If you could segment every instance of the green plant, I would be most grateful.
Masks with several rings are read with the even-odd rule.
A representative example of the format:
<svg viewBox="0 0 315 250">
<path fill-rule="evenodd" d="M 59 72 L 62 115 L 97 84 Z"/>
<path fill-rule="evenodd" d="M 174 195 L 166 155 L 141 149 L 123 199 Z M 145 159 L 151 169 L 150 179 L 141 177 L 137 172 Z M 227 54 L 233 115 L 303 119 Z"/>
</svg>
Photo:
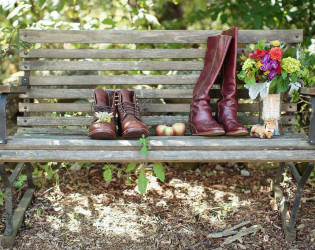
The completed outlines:
<svg viewBox="0 0 315 250">
<path fill-rule="evenodd" d="M 41 211 L 42 210 L 38 209 L 36 211 L 36 217 L 40 217 L 41 215 Z"/>
<path fill-rule="evenodd" d="M 27 180 L 27 176 L 22 174 L 20 174 L 18 178 L 16 178 L 18 179 L 14 181 L 14 187 L 17 189 L 21 188 L 26 180 Z"/>
<path fill-rule="evenodd" d="M 35 183 L 39 186 L 41 186 L 46 183 L 47 180 L 53 180 L 55 181 L 55 185 L 58 186 L 59 184 L 59 168 L 65 167 L 66 164 L 63 163 L 59 164 L 56 162 L 49 162 L 43 165 L 39 163 L 37 163 L 34 167 L 34 169 L 32 175 L 35 180 L 39 180 Z M 41 178 L 44 177 L 46 178 Z"/>
<path fill-rule="evenodd" d="M 2 191 L 1 189 L 0 192 L 0 205 L 3 205 L 4 204 L 4 200 L 6 196 L 5 195 Z"/>
<path fill-rule="evenodd" d="M 125 175 L 128 184 L 131 184 L 133 179 L 137 178 L 137 183 L 138 189 L 141 194 L 145 193 L 147 189 L 148 180 L 146 176 L 147 174 L 151 175 L 154 173 L 157 178 L 163 182 L 164 182 L 165 178 L 165 169 L 162 163 L 156 162 L 152 165 L 153 164 L 142 163 L 138 164 L 134 162 L 132 162 L 126 165 L 119 165 L 107 164 L 103 166 L 103 171 L 104 169 L 103 176 L 105 181 L 109 182 L 113 179 L 113 175 L 116 175 L 118 179 Z M 149 144 L 149 139 L 142 135 L 137 144 L 141 147 L 141 152 L 143 156 L 146 156 L 151 148 Z"/>
<path fill-rule="evenodd" d="M 106 164 L 105 166 L 104 164 L 103 171 L 104 169 L 103 176 L 105 181 L 110 182 L 112 179 L 112 170 L 114 167 L 114 165 L 112 164 Z"/>
<path fill-rule="evenodd" d="M 143 156 L 146 156 L 148 152 L 151 148 L 151 146 L 149 146 L 149 141 L 145 136 L 143 133 L 142 138 L 139 139 L 138 144 L 141 148 L 141 152 Z"/>
</svg>

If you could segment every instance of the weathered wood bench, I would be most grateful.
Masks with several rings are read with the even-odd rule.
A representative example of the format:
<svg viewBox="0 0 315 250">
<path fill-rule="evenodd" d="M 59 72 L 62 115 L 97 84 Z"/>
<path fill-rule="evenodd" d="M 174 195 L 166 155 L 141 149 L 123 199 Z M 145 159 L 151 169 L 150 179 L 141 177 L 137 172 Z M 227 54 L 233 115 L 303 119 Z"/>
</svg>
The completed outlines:
<svg viewBox="0 0 315 250">
<path fill-rule="evenodd" d="M 298 189 L 290 219 L 287 222 L 287 207 L 283 206 L 283 225 L 288 240 L 295 239 L 295 221 L 303 187 L 313 168 L 315 160 L 315 121 L 313 115 L 309 139 L 294 132 L 296 104 L 287 102 L 282 104 L 282 122 L 284 134 L 269 140 L 246 137 L 212 137 L 190 136 L 188 131 L 185 137 L 154 137 L 154 126 L 160 124 L 171 124 L 177 122 L 187 123 L 193 87 L 203 66 L 204 48 L 207 37 L 220 33 L 220 31 L 172 31 L 168 30 L 154 31 L 120 31 L 116 30 L 96 31 L 30 30 L 20 30 L 20 39 L 33 45 L 33 49 L 20 51 L 20 69 L 25 72 L 18 86 L 1 86 L 0 113 L 0 168 L 5 185 L 6 197 L 6 230 L 1 239 L 4 246 L 11 245 L 22 222 L 24 213 L 31 200 L 34 189 L 31 178 L 30 162 L 132 162 L 271 162 L 281 162 L 276 184 L 279 186 L 284 168 L 288 162 L 298 182 Z M 92 140 L 87 137 L 87 127 L 91 120 L 91 105 L 93 89 L 98 86 L 109 88 L 135 88 L 143 116 L 143 121 L 151 128 L 150 144 L 152 148 L 145 158 L 140 152 L 136 140 Z M 277 39 L 292 44 L 302 42 L 303 36 L 302 30 L 240 30 L 239 35 L 239 44 L 255 43 L 263 39 L 269 41 Z M 250 125 L 260 122 L 260 103 L 250 101 L 247 91 L 239 85 L 238 95 L 239 101 L 239 117 L 243 124 Z M 18 130 L 16 135 L 6 138 L 5 111 L 7 94 L 19 94 L 20 99 L 19 108 L 20 114 L 17 119 Z M 14 215 L 12 211 L 12 183 L 24 165 L 28 175 L 29 187 Z M 309 166 L 302 178 L 291 162 L 309 162 Z M 11 177 L 7 177 L 4 168 L 6 162 L 16 162 L 17 166 Z M 216 99 L 220 97 L 220 88 L 218 82 L 211 92 L 214 111 Z M 315 103 L 315 89 L 303 89 L 305 94 L 313 95 L 313 111 Z M 78 49 L 79 44 L 83 44 L 83 49 Z M 67 47 L 72 49 L 64 49 L 65 42 Z"/>
</svg>

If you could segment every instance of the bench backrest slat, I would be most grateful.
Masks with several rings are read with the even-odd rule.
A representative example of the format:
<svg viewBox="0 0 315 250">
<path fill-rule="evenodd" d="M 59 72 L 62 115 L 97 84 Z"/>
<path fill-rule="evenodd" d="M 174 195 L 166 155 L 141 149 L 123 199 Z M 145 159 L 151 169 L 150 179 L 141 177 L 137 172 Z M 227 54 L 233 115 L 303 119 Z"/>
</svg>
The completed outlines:
<svg viewBox="0 0 315 250">
<path fill-rule="evenodd" d="M 73 85 L 78 86 L 82 85 L 84 86 L 91 85 L 92 87 L 98 85 L 155 85 L 159 84 L 163 85 L 167 84 L 182 85 L 194 85 L 200 75 L 196 74 L 194 75 L 101 75 L 103 76 L 95 75 L 55 76 L 30 76 L 29 80 L 31 86 L 52 86 Z M 20 79 L 20 84 L 22 84 L 22 76 Z"/>
<path fill-rule="evenodd" d="M 137 70 L 146 71 L 172 71 L 176 70 L 183 71 L 187 70 L 190 71 L 198 71 L 202 70 L 203 66 L 203 62 L 199 61 L 25 61 L 20 63 L 20 69 L 25 70 L 48 71 L 46 70 L 59 71 L 76 71 L 80 70 L 91 71 L 127 71 L 139 71 Z"/>
<path fill-rule="evenodd" d="M 53 117 L 55 118 L 47 117 L 18 117 L 17 122 L 18 126 L 82 126 L 86 125 L 86 126 L 90 125 L 91 121 L 91 117 L 85 117 L 82 116 L 78 117 Z M 158 115 L 160 116 L 143 116 L 142 119 L 145 124 L 149 126 L 154 126 L 158 124 L 171 124 L 179 122 L 185 123 L 187 124 L 188 119 L 188 115 L 178 116 L 164 116 Z M 247 124 L 253 124 L 257 123 L 257 116 L 249 115 L 245 116 L 240 116 L 239 119 L 242 123 Z M 294 115 L 288 116 L 282 116 L 282 124 L 287 125 L 294 124 Z"/>
<path fill-rule="evenodd" d="M 21 98 L 35 98 L 39 99 L 48 98 L 73 99 L 84 99 L 93 98 L 93 94 L 94 90 L 92 89 L 51 89 L 43 88 L 37 89 L 33 88 L 25 94 L 20 95 Z M 135 91 L 138 99 L 157 99 L 166 98 L 187 99 L 192 99 L 192 89 L 137 89 L 133 91 Z M 238 91 L 238 98 L 248 98 L 248 91 L 244 89 Z M 220 93 L 220 89 L 212 89 L 210 95 L 213 98 L 219 98 Z"/>
<path fill-rule="evenodd" d="M 39 105 L 32 103 L 19 103 L 19 111 L 22 112 L 91 112 L 91 104 L 85 103 L 84 104 L 78 103 L 68 103 L 70 104 L 56 103 L 53 104 L 49 103 L 43 103 Z M 190 105 L 185 103 L 179 104 L 170 104 L 148 103 L 140 104 L 140 109 L 143 114 L 149 113 L 163 113 L 167 112 L 178 113 L 189 113 L 190 109 Z M 256 112 L 258 109 L 258 103 L 251 104 L 247 104 L 241 103 L 238 107 L 238 112 Z M 282 109 L 289 112 L 295 112 L 297 109 L 297 103 L 284 103 Z M 217 111 L 217 105 L 211 103 L 211 107 L 213 111 Z"/>
<path fill-rule="evenodd" d="M 30 43 L 115 43 L 119 44 L 132 43 L 136 44 L 147 43 L 206 43 L 207 37 L 221 34 L 221 30 L 149 30 L 96 30 L 20 30 L 20 39 Z M 287 43 L 298 43 L 303 41 L 303 30 L 239 30 L 239 43 L 256 43 L 261 40 L 271 41 L 277 39 Z"/>
<path fill-rule="evenodd" d="M 185 58 L 183 59 L 192 58 L 204 58 L 205 53 L 205 49 L 31 49 L 27 52 L 21 50 L 19 54 L 21 58 L 51 58 L 80 59 L 84 58 L 103 59 L 140 59 L 163 58 L 167 59 L 174 58 Z"/>
</svg>

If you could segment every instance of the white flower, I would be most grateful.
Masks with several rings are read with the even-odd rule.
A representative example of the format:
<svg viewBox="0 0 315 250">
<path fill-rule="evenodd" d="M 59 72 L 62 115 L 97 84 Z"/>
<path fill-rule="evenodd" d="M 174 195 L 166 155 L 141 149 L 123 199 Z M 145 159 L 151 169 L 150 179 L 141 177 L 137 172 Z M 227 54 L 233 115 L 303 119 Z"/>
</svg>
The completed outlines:
<svg viewBox="0 0 315 250">
<path fill-rule="evenodd" d="M 315 45 L 313 42 L 313 44 L 309 46 L 308 50 L 311 55 L 315 55 Z"/>
<path fill-rule="evenodd" d="M 308 50 L 311 55 L 315 55 L 315 39 L 311 39 L 311 44 L 308 49 Z"/>
<path fill-rule="evenodd" d="M 95 116 L 99 119 L 94 123 L 109 123 L 111 122 L 111 118 L 115 117 L 113 115 L 113 113 L 103 112 L 95 112 Z"/>
</svg>

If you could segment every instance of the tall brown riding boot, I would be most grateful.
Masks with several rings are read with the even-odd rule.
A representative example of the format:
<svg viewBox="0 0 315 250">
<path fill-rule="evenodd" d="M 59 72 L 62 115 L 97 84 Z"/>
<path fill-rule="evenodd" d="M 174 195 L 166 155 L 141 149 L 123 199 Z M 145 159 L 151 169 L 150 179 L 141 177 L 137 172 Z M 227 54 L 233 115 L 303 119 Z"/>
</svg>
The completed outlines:
<svg viewBox="0 0 315 250">
<path fill-rule="evenodd" d="M 123 89 L 118 92 L 118 103 L 117 105 L 119 125 L 123 138 L 141 138 L 143 133 L 146 136 L 150 135 L 147 126 L 142 122 L 139 108 L 137 104 L 135 92 Z"/>
<path fill-rule="evenodd" d="M 210 99 L 209 92 L 213 85 L 219 73 L 230 44 L 231 42 L 231 37 L 224 35 L 219 35 L 217 36 L 209 37 L 207 41 L 207 48 L 205 58 L 204 67 L 196 84 L 193 90 L 193 101 L 190 106 L 189 125 L 192 135 L 221 135 L 225 134 L 224 129 L 213 119 L 212 115 L 212 111 L 210 105 Z"/>
<path fill-rule="evenodd" d="M 222 32 L 222 35 L 227 35 L 232 37 L 232 41 L 227 53 L 222 69 L 223 78 L 223 82 L 221 86 L 222 99 L 218 103 L 218 107 L 217 116 L 219 124 L 223 126 L 225 131 L 225 135 L 232 135 L 236 136 L 241 135 L 247 135 L 248 133 L 247 129 L 241 124 L 237 118 L 237 113 L 238 103 L 236 97 L 236 92 L 237 88 L 236 79 L 237 57 L 238 30 L 237 27 Z"/>
<path fill-rule="evenodd" d="M 93 139 L 116 139 L 116 132 L 115 117 L 116 113 L 115 104 L 115 91 L 105 91 L 101 89 L 96 89 L 94 92 L 94 102 L 93 107 L 94 113 L 91 124 L 89 130 L 88 136 Z"/>
</svg>

